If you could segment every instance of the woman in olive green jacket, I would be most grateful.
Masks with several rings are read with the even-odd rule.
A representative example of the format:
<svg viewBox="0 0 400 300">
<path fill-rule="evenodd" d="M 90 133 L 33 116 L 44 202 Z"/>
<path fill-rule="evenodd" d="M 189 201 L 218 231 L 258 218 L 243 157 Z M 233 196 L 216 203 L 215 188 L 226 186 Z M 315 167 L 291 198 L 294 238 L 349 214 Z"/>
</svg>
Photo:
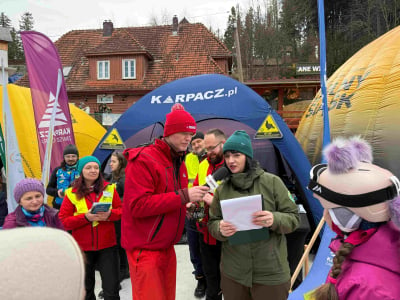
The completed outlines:
<svg viewBox="0 0 400 300">
<path fill-rule="evenodd" d="M 221 273 L 221 287 L 225 300 L 270 299 L 276 300 L 287 299 L 290 287 L 290 273 L 288 261 L 285 235 L 295 230 L 299 224 L 298 209 L 289 192 L 279 177 L 263 171 L 253 159 L 253 151 L 250 139 L 245 131 L 235 131 L 223 146 L 224 155 L 226 164 L 232 174 L 216 189 L 210 211 L 210 219 L 208 225 L 209 231 L 214 237 L 222 242 Z M 268 228 L 270 233 L 262 239 L 257 241 L 233 245 L 229 243 L 228 238 L 234 235 L 237 231 L 236 227 L 223 219 L 220 202 L 228 199 L 261 194 L 263 199 L 263 210 L 255 212 L 252 220 L 253 224 Z"/>
</svg>

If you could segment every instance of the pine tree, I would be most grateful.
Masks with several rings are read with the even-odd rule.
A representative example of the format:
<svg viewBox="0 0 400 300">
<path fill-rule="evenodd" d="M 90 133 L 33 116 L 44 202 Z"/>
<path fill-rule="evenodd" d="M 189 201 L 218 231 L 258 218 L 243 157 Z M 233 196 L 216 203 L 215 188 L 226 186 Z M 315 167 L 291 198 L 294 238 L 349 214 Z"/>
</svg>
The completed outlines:
<svg viewBox="0 0 400 300">
<path fill-rule="evenodd" d="M 228 18 L 227 27 L 225 31 L 223 40 L 225 45 L 226 45 L 229 50 L 233 51 L 234 43 L 234 34 L 236 26 L 236 17 L 237 19 L 235 7 L 231 7 L 231 12 Z"/>
<path fill-rule="evenodd" d="M 20 31 L 28 31 L 33 29 L 34 27 L 34 20 L 32 14 L 29 12 L 25 12 L 21 17 L 20 21 L 19 22 L 19 27 Z"/>
<path fill-rule="evenodd" d="M 10 33 L 12 38 L 12 42 L 9 43 L 8 48 L 8 59 L 11 60 L 20 60 L 24 58 L 23 50 L 22 48 L 22 44 L 19 36 L 17 32 L 14 28 L 11 28 Z"/>
<path fill-rule="evenodd" d="M 0 26 L 5 28 L 9 28 L 13 27 L 11 26 L 11 22 L 10 18 L 6 15 L 4 14 L 6 13 L 2 12 L 0 14 Z"/>
</svg>

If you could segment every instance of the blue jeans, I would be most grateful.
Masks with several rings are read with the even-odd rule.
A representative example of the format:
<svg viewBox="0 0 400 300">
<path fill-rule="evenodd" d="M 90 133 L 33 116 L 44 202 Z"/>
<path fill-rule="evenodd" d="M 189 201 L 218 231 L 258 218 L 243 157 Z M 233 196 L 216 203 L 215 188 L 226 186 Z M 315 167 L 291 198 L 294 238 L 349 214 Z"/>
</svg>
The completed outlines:
<svg viewBox="0 0 400 300">
<path fill-rule="evenodd" d="M 204 275 L 203 273 L 202 262 L 200 252 L 199 238 L 200 234 L 197 229 L 196 225 L 196 221 L 193 219 L 188 219 L 186 216 L 185 223 L 187 240 L 188 242 L 190 255 L 190 259 L 192 263 L 194 268 L 194 272 L 193 272 L 196 277 L 200 277 Z"/>
</svg>

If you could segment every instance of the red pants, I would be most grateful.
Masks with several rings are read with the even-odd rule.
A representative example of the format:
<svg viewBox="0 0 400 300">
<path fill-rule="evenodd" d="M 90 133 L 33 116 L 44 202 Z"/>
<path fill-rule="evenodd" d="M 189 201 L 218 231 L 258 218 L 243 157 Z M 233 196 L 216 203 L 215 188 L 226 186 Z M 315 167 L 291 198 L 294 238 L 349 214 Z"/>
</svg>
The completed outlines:
<svg viewBox="0 0 400 300">
<path fill-rule="evenodd" d="M 130 251 L 126 251 L 129 265 L 132 287 L 132 296 L 133 300 L 175 300 L 176 288 L 176 266 L 177 268 L 176 256 L 173 245 L 171 247 L 165 250 L 161 250 L 153 251 L 141 249 L 137 249 Z"/>
</svg>

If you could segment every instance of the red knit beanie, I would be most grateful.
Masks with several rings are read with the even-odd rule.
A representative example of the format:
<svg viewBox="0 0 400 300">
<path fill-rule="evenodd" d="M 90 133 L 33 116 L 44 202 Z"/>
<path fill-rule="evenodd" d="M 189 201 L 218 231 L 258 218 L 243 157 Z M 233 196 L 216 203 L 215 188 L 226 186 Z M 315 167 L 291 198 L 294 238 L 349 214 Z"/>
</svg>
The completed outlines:
<svg viewBox="0 0 400 300">
<path fill-rule="evenodd" d="M 164 128 L 164 137 L 167 137 L 175 133 L 182 132 L 189 132 L 195 134 L 196 132 L 196 123 L 194 119 L 189 112 L 185 111 L 184 107 L 181 104 L 177 103 L 171 107 L 171 112 L 166 115 L 166 120 Z"/>
</svg>

